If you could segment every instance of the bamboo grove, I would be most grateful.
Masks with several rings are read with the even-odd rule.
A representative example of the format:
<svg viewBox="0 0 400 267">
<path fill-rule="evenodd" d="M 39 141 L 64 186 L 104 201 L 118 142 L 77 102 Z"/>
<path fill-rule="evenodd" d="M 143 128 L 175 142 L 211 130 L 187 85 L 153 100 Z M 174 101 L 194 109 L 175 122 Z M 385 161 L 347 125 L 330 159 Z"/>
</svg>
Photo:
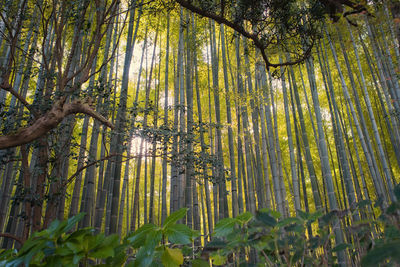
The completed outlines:
<svg viewBox="0 0 400 267">
<path fill-rule="evenodd" d="M 273 62 L 283 63 L 281 67 L 266 66 L 260 51 L 252 41 L 228 27 L 168 1 L 145 1 L 88 0 L 68 1 L 26 0 L 9 1 L 0 1 L 0 131 L 0 241 L 3 248 L 19 247 L 15 239 L 25 240 L 34 232 L 47 227 L 56 219 L 62 220 L 82 212 L 86 213 L 78 228 L 93 227 L 99 232 L 123 236 L 149 222 L 161 224 L 169 214 L 184 207 L 189 209 L 182 222 L 201 233 L 194 246 L 202 246 L 211 240 L 214 226 L 221 219 L 266 208 L 277 211 L 284 217 L 294 216 L 300 211 L 336 211 L 341 214 L 332 226 L 335 244 L 352 243 L 353 237 L 347 229 L 352 225 L 376 217 L 396 199 L 393 188 L 399 183 L 400 161 L 400 9 L 396 1 L 368 2 L 368 12 L 357 13 L 333 23 L 327 18 L 318 25 L 318 33 L 309 55 L 299 64 L 285 64 L 295 55 L 272 45 L 268 55 Z M 364 200 L 371 200 L 373 204 L 354 212 L 355 205 Z M 337 255 L 342 265 L 347 257 L 343 251 Z M 315 227 L 310 227 L 307 235 L 317 234 Z M 379 235 L 380 230 L 377 226 L 371 235 Z"/>
</svg>

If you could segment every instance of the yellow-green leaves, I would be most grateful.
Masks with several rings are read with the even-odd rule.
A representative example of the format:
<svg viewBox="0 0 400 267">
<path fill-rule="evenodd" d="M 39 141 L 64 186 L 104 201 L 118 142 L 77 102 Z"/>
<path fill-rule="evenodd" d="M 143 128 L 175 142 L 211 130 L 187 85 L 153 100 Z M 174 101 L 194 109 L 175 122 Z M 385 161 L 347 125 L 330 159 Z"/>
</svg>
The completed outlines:
<svg viewBox="0 0 400 267">
<path fill-rule="evenodd" d="M 195 267 L 208 267 L 211 265 L 208 262 L 202 259 L 196 259 L 192 261 L 192 266 Z"/>
<path fill-rule="evenodd" d="M 211 255 L 211 259 L 212 259 L 214 265 L 223 265 L 225 264 L 227 259 L 225 255 L 222 255 L 218 253 L 215 253 Z"/>
<path fill-rule="evenodd" d="M 188 226 L 176 223 L 185 216 L 187 211 L 185 207 L 167 217 L 162 228 L 152 224 L 146 224 L 142 226 L 127 239 L 129 245 L 138 250 L 136 254 L 135 261 L 128 266 L 149 266 L 160 259 L 165 266 L 178 266 L 183 263 L 183 257 L 182 250 L 177 248 L 171 249 L 166 241 L 169 241 L 170 244 L 177 244 L 181 245 L 190 244 L 194 237 L 199 234 L 188 227 Z M 158 253 L 162 250 L 162 254 Z"/>
<path fill-rule="evenodd" d="M 173 267 L 180 266 L 182 263 L 183 265 L 183 255 L 181 250 L 176 248 L 174 249 L 166 247 L 165 247 L 164 251 L 161 257 L 162 262 L 165 267 Z"/>
<path fill-rule="evenodd" d="M 78 221 L 82 219 L 84 214 L 79 214 L 65 221 L 54 221 L 48 229 L 36 233 L 29 239 L 15 256 L 8 260 L 6 266 L 19 266 L 23 264 L 27 266 L 76 266 L 81 263 L 85 264 L 90 259 L 111 259 L 108 261 L 112 262 L 112 258 L 116 255 L 115 250 L 120 244 L 118 235 L 112 235 L 105 237 L 104 234 L 94 234 L 93 228 L 86 228 L 78 230 L 70 234 L 67 233 Z"/>
</svg>

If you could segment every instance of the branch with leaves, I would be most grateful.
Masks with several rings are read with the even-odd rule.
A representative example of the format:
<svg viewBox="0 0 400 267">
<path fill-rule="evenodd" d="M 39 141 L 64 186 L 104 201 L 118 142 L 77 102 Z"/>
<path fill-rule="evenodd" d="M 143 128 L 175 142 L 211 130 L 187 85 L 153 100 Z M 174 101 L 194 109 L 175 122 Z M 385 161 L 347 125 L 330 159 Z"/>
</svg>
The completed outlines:
<svg viewBox="0 0 400 267">
<path fill-rule="evenodd" d="M 290 10 L 289 5 L 295 6 L 292 1 L 259 0 L 255 1 L 229 1 L 221 1 L 219 7 L 219 11 L 202 4 L 202 1 L 176 0 L 181 6 L 201 16 L 209 18 L 219 23 L 227 26 L 243 36 L 253 41 L 254 46 L 260 51 L 267 68 L 294 65 L 301 63 L 310 56 L 315 40 L 319 38 L 318 23 L 323 21 L 325 12 L 329 14 L 335 23 L 341 16 L 345 17 L 349 15 L 363 12 L 367 10 L 366 7 L 360 4 L 356 4 L 349 0 L 327 0 L 309 1 L 310 8 L 302 7 L 295 11 L 299 13 L 295 20 L 289 21 L 290 14 L 286 14 L 286 10 Z M 268 55 L 268 48 L 276 49 L 279 46 L 286 49 L 291 42 L 276 33 L 280 30 L 273 30 L 274 34 L 270 34 L 267 29 L 273 27 L 282 30 L 284 35 L 289 39 L 299 39 L 298 47 L 293 47 L 292 50 L 302 52 L 295 52 L 296 56 L 294 60 L 276 63 L 272 63 Z M 350 8 L 350 11 L 344 12 L 344 7 Z M 228 12 L 227 7 L 230 6 L 233 11 Z"/>
</svg>

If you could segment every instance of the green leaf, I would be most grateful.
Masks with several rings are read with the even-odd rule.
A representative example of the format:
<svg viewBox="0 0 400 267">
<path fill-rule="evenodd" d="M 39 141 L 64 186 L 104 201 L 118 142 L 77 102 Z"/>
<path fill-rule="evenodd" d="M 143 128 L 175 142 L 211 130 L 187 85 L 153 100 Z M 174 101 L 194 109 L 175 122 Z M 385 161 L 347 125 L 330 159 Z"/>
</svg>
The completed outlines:
<svg viewBox="0 0 400 267">
<path fill-rule="evenodd" d="M 210 266 L 208 262 L 204 260 L 200 259 L 196 259 L 192 261 L 192 267 L 208 267 Z"/>
<path fill-rule="evenodd" d="M 175 224 L 173 225 L 172 225 L 166 229 L 165 233 L 168 237 L 168 239 L 171 243 L 176 244 L 187 244 L 191 243 L 193 232 L 188 226 L 181 224 Z"/>
<path fill-rule="evenodd" d="M 65 239 L 66 241 L 75 240 L 82 240 L 87 236 L 93 234 L 94 230 L 93 228 L 84 228 L 76 231 L 71 234 Z"/>
<path fill-rule="evenodd" d="M 300 220 L 298 218 L 294 217 L 288 217 L 290 218 L 286 218 L 278 222 L 277 225 L 278 227 L 282 227 L 292 224 L 296 223 L 300 223 Z"/>
<path fill-rule="evenodd" d="M 249 212 L 245 212 L 241 214 L 236 217 L 236 220 L 242 225 L 248 222 L 252 219 L 253 215 Z"/>
<path fill-rule="evenodd" d="M 153 224 L 145 224 L 135 231 L 131 237 L 127 238 L 127 239 L 130 243 L 131 246 L 135 248 L 138 248 L 143 245 L 145 241 L 148 234 L 149 233 L 157 228 L 158 227 Z"/>
<path fill-rule="evenodd" d="M 269 213 L 265 212 L 257 212 L 256 215 L 256 219 L 260 221 L 264 224 L 268 226 L 272 227 L 276 226 L 277 222 L 275 218 L 270 215 Z"/>
<path fill-rule="evenodd" d="M 226 256 L 222 255 L 219 254 L 219 253 L 215 253 L 211 255 L 211 259 L 212 259 L 214 265 L 223 265 L 225 264 L 227 259 Z"/>
<path fill-rule="evenodd" d="M 77 240 L 72 240 L 70 241 L 65 243 L 65 247 L 66 245 L 73 253 L 77 253 L 83 250 L 82 243 Z"/>
<path fill-rule="evenodd" d="M 165 267 L 177 267 L 183 264 L 183 255 L 180 249 L 176 248 L 176 249 L 165 247 L 165 249 L 161 257 L 162 262 Z"/>
<path fill-rule="evenodd" d="M 371 205 L 371 200 L 370 200 L 366 199 L 368 200 L 363 200 L 358 202 L 357 205 L 358 208 L 362 208 L 366 206 Z"/>
<path fill-rule="evenodd" d="M 186 214 L 188 210 L 187 208 L 181 208 L 181 209 L 171 214 L 165 219 L 163 228 L 165 229 L 174 224 L 179 220 L 183 218 Z"/>
<path fill-rule="evenodd" d="M 235 225 L 237 221 L 235 219 L 231 218 L 225 218 L 221 220 L 215 225 L 214 234 L 215 237 L 222 237 L 227 235 L 233 232 L 234 228 Z"/>
<path fill-rule="evenodd" d="M 108 266 L 124 266 L 125 261 L 126 263 L 127 256 L 125 250 L 126 249 L 123 249 L 120 251 L 121 246 L 118 247 L 114 249 L 115 256 L 111 258 L 108 258 L 106 262 L 108 263 Z"/>
<path fill-rule="evenodd" d="M 137 253 L 136 256 L 136 260 L 135 260 L 133 265 L 131 266 L 136 266 L 145 267 L 149 266 L 152 262 L 154 257 L 154 250 L 150 250 L 145 248 L 146 247 L 141 247 Z"/>
<path fill-rule="evenodd" d="M 108 236 L 102 241 L 101 247 L 102 246 L 110 246 L 115 247 L 119 245 L 119 236 L 117 234 L 113 234 Z"/>
<path fill-rule="evenodd" d="M 337 215 L 335 211 L 332 211 L 326 214 L 321 217 L 321 226 L 324 226 L 330 224 L 333 220 L 337 218 Z"/>
<path fill-rule="evenodd" d="M 309 216 L 309 213 L 307 213 L 301 210 L 296 210 L 297 216 L 304 220 L 308 220 Z"/>
<path fill-rule="evenodd" d="M 93 258 L 104 259 L 109 257 L 113 257 L 114 255 L 114 251 L 113 247 L 109 246 L 104 246 L 98 249 L 97 249 L 89 254 L 89 256 Z"/>
<path fill-rule="evenodd" d="M 80 213 L 72 217 L 67 220 L 66 225 L 64 229 L 65 232 L 67 232 L 73 228 L 76 223 L 82 220 L 85 215 L 84 211 L 83 213 Z"/>
<path fill-rule="evenodd" d="M 322 217 L 323 216 L 323 212 L 320 210 L 318 211 L 317 211 L 309 215 L 308 222 L 310 222 L 308 223 L 313 222 L 318 219 Z"/>
<path fill-rule="evenodd" d="M 105 239 L 105 237 L 103 233 L 96 235 L 92 235 L 85 238 L 89 241 L 88 244 L 87 250 L 95 249 L 101 246 Z"/>
<path fill-rule="evenodd" d="M 156 229 L 154 230 L 149 232 L 147 236 L 146 237 L 145 243 L 140 245 L 140 249 L 136 255 L 136 260 L 134 266 L 138 266 L 145 267 L 149 266 L 153 263 L 155 253 L 154 252 L 156 247 L 160 242 L 162 237 L 162 233 L 161 229 Z"/>
<path fill-rule="evenodd" d="M 54 250 L 54 253 L 55 255 L 64 256 L 70 255 L 76 253 L 73 250 L 68 247 L 66 247 L 62 246 L 64 247 L 59 247 Z"/>
<path fill-rule="evenodd" d="M 55 232 L 56 231 L 60 228 L 60 225 L 62 222 L 56 219 L 57 220 L 54 220 L 46 230 L 42 231 L 44 233 L 51 234 Z M 65 225 L 67 224 L 65 221 Z"/>
<path fill-rule="evenodd" d="M 157 247 L 161 241 L 162 237 L 162 233 L 161 229 L 157 229 L 157 230 L 152 231 L 148 234 L 146 239 L 145 246 L 148 249 L 155 249 L 156 245 Z"/>
<path fill-rule="evenodd" d="M 79 254 L 75 255 L 73 257 L 73 264 L 76 264 L 77 265 L 83 256 Z"/>
<path fill-rule="evenodd" d="M 274 218 L 278 219 L 282 217 L 281 213 L 277 211 L 273 210 L 270 210 L 269 212 Z"/>
</svg>

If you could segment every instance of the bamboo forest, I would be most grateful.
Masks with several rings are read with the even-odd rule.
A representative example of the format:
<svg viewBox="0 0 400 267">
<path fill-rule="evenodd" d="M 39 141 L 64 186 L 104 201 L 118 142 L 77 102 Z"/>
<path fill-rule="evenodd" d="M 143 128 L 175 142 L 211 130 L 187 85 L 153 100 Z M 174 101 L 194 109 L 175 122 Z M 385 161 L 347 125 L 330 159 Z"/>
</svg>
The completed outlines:
<svg viewBox="0 0 400 267">
<path fill-rule="evenodd" d="M 0 266 L 292 266 L 400 266 L 400 0 L 0 0 Z"/>
</svg>

